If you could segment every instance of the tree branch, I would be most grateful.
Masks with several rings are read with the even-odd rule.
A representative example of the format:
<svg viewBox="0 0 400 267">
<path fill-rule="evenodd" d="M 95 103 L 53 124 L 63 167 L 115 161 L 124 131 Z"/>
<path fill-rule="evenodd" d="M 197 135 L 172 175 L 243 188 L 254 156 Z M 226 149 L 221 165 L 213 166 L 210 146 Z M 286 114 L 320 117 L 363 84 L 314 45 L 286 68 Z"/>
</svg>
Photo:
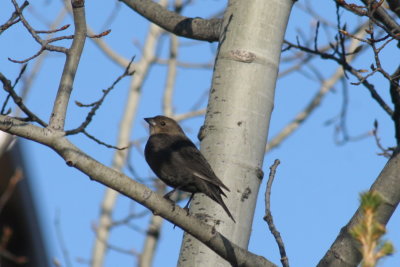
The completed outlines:
<svg viewBox="0 0 400 267">
<path fill-rule="evenodd" d="M 14 6 L 16 14 L 18 14 L 19 17 L 21 21 L 24 26 L 35 40 L 35 41 L 41 45 L 41 50 L 47 50 L 60 52 L 65 53 L 66 49 L 62 47 L 50 45 L 49 44 L 48 40 L 43 40 L 39 37 L 37 33 L 30 25 L 25 18 L 22 13 L 22 9 L 17 4 L 16 0 L 11 0 Z M 25 8 L 25 5 L 20 6 Z"/>
<path fill-rule="evenodd" d="M 103 94 L 101 98 L 98 100 L 90 104 L 83 104 L 79 102 L 76 102 L 77 105 L 81 107 L 92 107 L 88 114 L 87 115 L 85 121 L 82 122 L 81 125 L 74 129 L 66 131 L 65 134 L 67 135 L 71 135 L 79 133 L 84 131 L 86 128 L 91 122 L 96 112 L 100 107 L 103 103 L 108 94 L 114 89 L 114 88 L 124 77 L 133 75 L 135 71 L 130 71 L 131 67 L 132 64 L 135 57 L 132 57 L 132 58 L 128 65 L 125 69 L 124 73 L 117 77 L 117 79 L 113 82 L 111 86 L 104 90 L 103 89 Z"/>
<path fill-rule="evenodd" d="M 289 123 L 273 138 L 267 143 L 266 150 L 267 153 L 273 149 L 277 147 L 288 137 L 292 134 L 302 125 L 304 121 L 308 119 L 313 112 L 319 107 L 322 101 L 325 96 L 334 86 L 338 81 L 344 77 L 343 67 L 339 65 L 334 74 L 329 78 L 323 80 L 319 90 L 304 109 L 296 115 L 296 117 Z M 364 36 L 367 25 L 363 25 L 353 36 L 358 38 L 353 38 L 347 50 L 352 51 L 356 50 L 360 43 L 360 39 Z M 353 59 L 360 55 L 360 53 L 354 53 L 346 57 L 346 61 L 349 65 L 353 60 Z M 356 36 L 360 35 L 360 37 Z"/>
<path fill-rule="evenodd" d="M 284 243 L 281 237 L 280 233 L 277 229 L 273 221 L 273 218 L 270 205 L 270 199 L 272 187 L 273 182 L 275 177 L 276 171 L 277 168 L 280 163 L 279 159 L 276 159 L 273 164 L 270 168 L 270 173 L 269 178 L 267 182 L 267 185 L 265 195 L 265 215 L 263 219 L 267 222 L 270 231 L 274 237 L 279 249 L 281 257 L 281 262 L 283 267 L 289 267 L 289 263 L 285 248 Z"/>
<path fill-rule="evenodd" d="M 10 18 L 9 18 L 7 22 L 2 25 L 0 25 L 0 34 L 1 34 L 6 30 L 13 25 L 17 23 L 22 20 L 19 18 L 18 20 L 19 14 L 17 11 L 18 10 L 14 11 Z M 19 11 L 22 12 L 29 4 L 29 2 L 28 1 L 24 1 L 24 3 L 19 7 Z"/>
<path fill-rule="evenodd" d="M 165 30 L 180 36 L 192 39 L 207 41 L 212 42 L 218 41 L 219 37 L 222 20 L 220 19 L 213 19 L 191 18 L 180 15 L 179 14 L 168 10 L 157 3 L 150 0 L 120 0 L 141 15 Z"/>
<path fill-rule="evenodd" d="M 83 49 L 87 33 L 86 26 L 86 22 L 84 4 L 84 0 L 72 0 L 75 30 L 74 37 L 71 47 L 67 52 L 67 57 L 56 98 L 52 113 L 49 124 L 49 127 L 56 130 L 62 130 L 64 129 L 66 114 L 70 96 L 71 95 L 73 83 L 80 59 Z"/>
<path fill-rule="evenodd" d="M 386 11 L 384 7 L 373 0 L 362 0 L 363 3 L 367 6 L 375 4 L 378 5 L 376 8 L 373 13 L 373 17 L 382 23 L 385 27 L 388 33 L 395 35 L 399 34 L 400 32 L 400 26 Z"/>
<path fill-rule="evenodd" d="M 2 82 L 4 90 L 12 97 L 16 105 L 27 115 L 29 120 L 34 121 L 45 127 L 48 125 L 43 121 L 27 108 L 23 102 L 21 96 L 20 98 L 14 90 L 14 87 L 8 79 L 0 72 L 0 81 Z"/>
<path fill-rule="evenodd" d="M 319 55 L 322 59 L 330 59 L 336 62 L 343 67 L 343 69 L 349 72 L 357 78 L 362 85 L 370 92 L 371 96 L 381 107 L 389 116 L 393 116 L 393 111 L 386 103 L 376 90 L 374 85 L 370 83 L 360 74 L 358 70 L 353 67 L 346 62 L 344 62 L 339 58 L 332 54 L 324 53 L 309 48 L 298 44 L 291 43 L 287 41 L 285 42 L 291 47 L 297 48 L 308 53 L 315 54 Z"/>
</svg>

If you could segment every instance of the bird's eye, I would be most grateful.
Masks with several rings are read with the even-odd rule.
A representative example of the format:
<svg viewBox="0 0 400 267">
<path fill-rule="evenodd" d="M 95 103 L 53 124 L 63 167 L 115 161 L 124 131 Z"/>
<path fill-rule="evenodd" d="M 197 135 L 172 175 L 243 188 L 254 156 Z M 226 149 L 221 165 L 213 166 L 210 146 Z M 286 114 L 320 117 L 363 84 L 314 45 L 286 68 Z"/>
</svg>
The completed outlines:
<svg viewBox="0 0 400 267">
<path fill-rule="evenodd" d="M 166 125 L 165 121 L 161 121 L 160 124 L 161 126 L 165 126 Z"/>
</svg>

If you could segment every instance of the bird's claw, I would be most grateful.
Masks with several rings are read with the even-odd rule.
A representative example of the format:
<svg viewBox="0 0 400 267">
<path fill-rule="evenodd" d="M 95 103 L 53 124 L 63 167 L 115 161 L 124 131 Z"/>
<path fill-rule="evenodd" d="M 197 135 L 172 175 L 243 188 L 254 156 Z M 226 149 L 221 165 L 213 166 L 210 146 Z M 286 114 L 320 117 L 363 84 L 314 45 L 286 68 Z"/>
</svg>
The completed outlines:
<svg viewBox="0 0 400 267">
<path fill-rule="evenodd" d="M 165 194 L 163 197 L 163 198 L 168 200 L 171 201 L 172 201 L 169 194 Z"/>
<path fill-rule="evenodd" d="M 190 215 L 189 208 L 187 207 L 182 208 L 186 211 L 188 217 Z"/>
</svg>

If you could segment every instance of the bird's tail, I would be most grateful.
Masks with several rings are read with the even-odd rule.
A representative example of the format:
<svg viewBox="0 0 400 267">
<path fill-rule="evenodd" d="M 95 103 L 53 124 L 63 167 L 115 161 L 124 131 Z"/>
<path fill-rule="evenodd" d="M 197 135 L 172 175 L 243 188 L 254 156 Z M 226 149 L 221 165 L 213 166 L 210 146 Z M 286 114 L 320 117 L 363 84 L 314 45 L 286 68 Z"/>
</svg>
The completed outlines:
<svg viewBox="0 0 400 267">
<path fill-rule="evenodd" d="M 209 190 L 211 191 L 211 195 L 210 197 L 216 202 L 221 205 L 230 218 L 236 223 L 236 222 L 234 218 L 224 202 L 221 196 L 222 191 L 220 188 L 216 188 L 216 190 Z M 219 192 L 220 190 L 221 192 Z"/>
</svg>

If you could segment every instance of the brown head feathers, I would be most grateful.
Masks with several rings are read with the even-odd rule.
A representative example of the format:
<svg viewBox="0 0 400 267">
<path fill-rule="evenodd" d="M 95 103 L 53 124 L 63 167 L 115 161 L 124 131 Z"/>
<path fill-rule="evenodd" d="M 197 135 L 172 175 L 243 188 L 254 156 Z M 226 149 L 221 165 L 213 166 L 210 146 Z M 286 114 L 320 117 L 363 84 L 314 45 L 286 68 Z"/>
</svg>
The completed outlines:
<svg viewBox="0 0 400 267">
<path fill-rule="evenodd" d="M 170 118 L 165 116 L 158 115 L 158 116 L 148 118 L 144 118 L 144 119 L 149 125 L 150 133 L 151 135 L 156 134 L 162 133 L 175 134 L 184 134 L 184 133 L 182 129 L 177 123 L 177 122 Z"/>
</svg>

